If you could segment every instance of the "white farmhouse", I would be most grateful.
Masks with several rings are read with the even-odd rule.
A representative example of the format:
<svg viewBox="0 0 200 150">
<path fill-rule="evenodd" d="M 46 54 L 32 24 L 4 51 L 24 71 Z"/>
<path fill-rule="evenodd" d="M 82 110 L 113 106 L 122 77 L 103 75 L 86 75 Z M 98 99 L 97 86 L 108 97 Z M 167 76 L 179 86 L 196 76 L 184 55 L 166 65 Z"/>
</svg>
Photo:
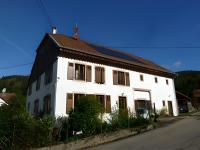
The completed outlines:
<svg viewBox="0 0 200 150">
<path fill-rule="evenodd" d="M 29 81 L 27 97 L 27 108 L 30 114 L 35 115 L 42 111 L 57 117 L 60 116 L 66 116 L 70 110 L 76 106 L 76 103 L 81 95 L 95 95 L 96 97 L 105 108 L 106 112 L 109 113 L 113 107 L 117 106 L 122 109 L 128 108 L 135 113 L 138 109 L 150 107 L 159 110 L 166 108 L 168 111 L 169 115 L 177 116 L 178 114 L 176 97 L 174 83 L 175 74 L 164 68 L 152 62 L 136 56 L 120 51 L 115 50 L 102 46 L 83 41 L 76 37 L 69 37 L 64 35 L 53 33 L 55 34 L 46 34 L 38 48 L 37 53 L 30 77 Z"/>
</svg>

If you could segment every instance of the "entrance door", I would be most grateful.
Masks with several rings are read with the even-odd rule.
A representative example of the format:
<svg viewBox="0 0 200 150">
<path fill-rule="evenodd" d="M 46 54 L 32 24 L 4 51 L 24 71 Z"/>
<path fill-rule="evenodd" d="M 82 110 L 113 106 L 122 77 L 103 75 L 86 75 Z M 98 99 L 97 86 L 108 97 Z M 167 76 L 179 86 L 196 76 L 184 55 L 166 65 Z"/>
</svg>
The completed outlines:
<svg viewBox="0 0 200 150">
<path fill-rule="evenodd" d="M 172 101 L 168 101 L 168 111 L 170 116 L 173 116 L 173 112 Z"/>
</svg>

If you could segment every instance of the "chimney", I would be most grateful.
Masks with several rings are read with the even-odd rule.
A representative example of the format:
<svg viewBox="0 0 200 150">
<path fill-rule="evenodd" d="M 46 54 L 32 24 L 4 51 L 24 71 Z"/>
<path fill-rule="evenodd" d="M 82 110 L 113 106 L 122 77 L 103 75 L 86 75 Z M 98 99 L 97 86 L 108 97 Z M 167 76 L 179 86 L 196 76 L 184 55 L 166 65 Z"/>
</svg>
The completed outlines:
<svg viewBox="0 0 200 150">
<path fill-rule="evenodd" d="M 52 27 L 52 34 L 57 34 L 57 31 L 56 27 Z"/>
<path fill-rule="evenodd" d="M 75 24 L 75 26 L 73 28 L 73 36 L 72 37 L 77 40 L 79 39 L 79 33 L 77 24 Z"/>
</svg>

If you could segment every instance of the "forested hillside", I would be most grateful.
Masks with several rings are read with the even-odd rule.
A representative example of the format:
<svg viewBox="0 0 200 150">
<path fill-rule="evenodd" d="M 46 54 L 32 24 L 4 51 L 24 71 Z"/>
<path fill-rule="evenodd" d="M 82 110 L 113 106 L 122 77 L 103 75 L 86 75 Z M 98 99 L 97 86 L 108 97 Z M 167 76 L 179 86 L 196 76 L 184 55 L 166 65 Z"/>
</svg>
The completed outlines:
<svg viewBox="0 0 200 150">
<path fill-rule="evenodd" d="M 9 76 L 0 78 L 0 93 L 4 87 L 5 89 L 6 87 L 6 92 L 13 92 L 17 94 L 19 94 L 25 96 L 26 96 L 26 91 L 28 79 L 28 76 L 19 76 L 15 75 L 13 76 Z"/>
<path fill-rule="evenodd" d="M 176 90 L 181 92 L 191 97 L 192 97 L 192 91 L 195 89 L 200 89 L 200 71 L 180 71 L 182 72 L 177 72 L 177 76 L 178 75 L 175 80 L 175 82 Z"/>
</svg>

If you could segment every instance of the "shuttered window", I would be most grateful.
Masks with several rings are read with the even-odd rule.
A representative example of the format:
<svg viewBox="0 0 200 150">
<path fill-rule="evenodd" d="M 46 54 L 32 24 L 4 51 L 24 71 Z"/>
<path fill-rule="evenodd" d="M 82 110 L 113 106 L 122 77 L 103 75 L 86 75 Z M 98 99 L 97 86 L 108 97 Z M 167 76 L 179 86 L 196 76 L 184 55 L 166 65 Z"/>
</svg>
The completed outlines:
<svg viewBox="0 0 200 150">
<path fill-rule="evenodd" d="M 68 93 L 67 95 L 66 104 L 66 113 L 68 114 L 73 107 L 73 94 L 72 93 Z"/>
<path fill-rule="evenodd" d="M 48 95 L 44 97 L 43 106 L 43 110 L 45 114 L 50 114 L 51 110 L 51 97 L 52 96 Z"/>
<path fill-rule="evenodd" d="M 105 82 L 105 71 L 103 67 L 95 67 L 95 82 L 100 84 L 104 84 Z"/>
<path fill-rule="evenodd" d="M 111 111 L 111 102 L 110 95 L 106 95 L 106 109 L 105 107 L 106 113 L 110 113 Z"/>
<path fill-rule="evenodd" d="M 39 113 L 39 100 L 38 99 L 34 101 L 34 114 L 36 117 Z"/>
<path fill-rule="evenodd" d="M 116 85 L 123 85 L 130 86 L 130 81 L 129 74 L 127 71 L 126 73 L 124 72 L 113 70 L 113 84 Z"/>
<path fill-rule="evenodd" d="M 114 70 L 113 73 L 113 84 L 116 85 L 118 84 L 118 75 L 117 71 Z"/>
<path fill-rule="evenodd" d="M 74 107 L 76 107 L 78 100 L 82 97 L 80 96 L 84 96 L 84 94 L 74 94 Z"/>
<path fill-rule="evenodd" d="M 130 86 L 130 82 L 129 73 L 126 73 L 126 86 Z"/>
<path fill-rule="evenodd" d="M 118 71 L 118 84 L 123 85 L 125 85 L 125 73 L 120 71 Z"/>
<path fill-rule="evenodd" d="M 73 63 L 69 63 L 68 65 L 67 78 L 69 80 L 73 80 L 73 70 L 74 66 L 73 68 L 74 64 Z"/>
<path fill-rule="evenodd" d="M 105 99 L 104 95 L 96 95 L 96 98 L 103 108 L 104 110 L 105 108 Z"/>
<path fill-rule="evenodd" d="M 91 75 L 92 71 L 91 66 L 86 66 L 86 80 L 87 82 L 91 82 Z"/>
</svg>

